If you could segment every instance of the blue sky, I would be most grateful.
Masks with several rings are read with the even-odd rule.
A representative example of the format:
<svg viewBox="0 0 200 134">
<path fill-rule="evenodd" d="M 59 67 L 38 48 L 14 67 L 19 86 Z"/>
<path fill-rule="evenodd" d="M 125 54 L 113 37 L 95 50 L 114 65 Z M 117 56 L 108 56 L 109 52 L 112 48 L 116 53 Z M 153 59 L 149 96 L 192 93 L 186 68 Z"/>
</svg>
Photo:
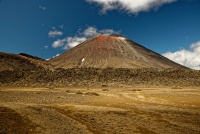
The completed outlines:
<svg viewBox="0 0 200 134">
<path fill-rule="evenodd" d="M 118 33 L 138 43 L 179 63 L 194 69 L 200 69 L 200 0 L 0 0 L 0 52 L 17 53 L 26 53 L 46 59 L 51 58 L 72 48 L 87 39 L 97 34 L 107 34 Z"/>
</svg>

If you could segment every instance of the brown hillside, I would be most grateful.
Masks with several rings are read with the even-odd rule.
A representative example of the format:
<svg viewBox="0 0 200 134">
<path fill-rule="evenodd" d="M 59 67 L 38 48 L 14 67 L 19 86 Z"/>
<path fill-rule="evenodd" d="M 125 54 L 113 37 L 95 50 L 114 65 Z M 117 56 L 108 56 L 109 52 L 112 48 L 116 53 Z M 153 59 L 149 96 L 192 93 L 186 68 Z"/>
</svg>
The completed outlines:
<svg viewBox="0 0 200 134">
<path fill-rule="evenodd" d="M 182 69 L 186 68 L 164 57 L 159 54 L 152 51 L 126 38 L 120 35 L 118 35 L 114 34 L 109 36 L 99 35 L 87 40 L 79 45 L 64 53 L 59 56 L 49 60 L 50 63 L 54 65 L 58 68 L 65 68 L 84 67 L 107 68 L 107 67 L 122 68 L 182 68 Z"/>
<path fill-rule="evenodd" d="M 24 53 L 20 53 L 19 55 L 29 58 L 37 60 L 45 61 L 45 60 L 36 56 L 34 56 Z"/>
<path fill-rule="evenodd" d="M 50 66 L 50 65 L 46 63 L 46 61 L 39 58 L 38 59 L 30 56 L 19 54 L 20 55 L 16 54 L 12 54 L 0 52 L 0 71 L 7 70 L 33 70 L 37 68 L 49 68 Z"/>
</svg>

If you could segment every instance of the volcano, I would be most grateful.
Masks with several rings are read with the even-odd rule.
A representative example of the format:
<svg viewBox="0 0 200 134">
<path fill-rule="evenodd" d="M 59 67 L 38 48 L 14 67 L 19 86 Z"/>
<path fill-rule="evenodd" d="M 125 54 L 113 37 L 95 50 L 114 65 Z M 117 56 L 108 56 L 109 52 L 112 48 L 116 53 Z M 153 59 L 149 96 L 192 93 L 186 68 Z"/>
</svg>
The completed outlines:
<svg viewBox="0 0 200 134">
<path fill-rule="evenodd" d="M 159 54 L 144 47 L 128 39 L 123 36 L 115 34 L 113 34 L 108 36 L 102 35 L 98 35 L 91 38 L 73 48 L 62 54 L 48 61 L 52 64 L 57 68 L 72 68 L 76 67 L 81 68 L 87 67 L 102 68 L 112 67 L 113 68 L 156 68 L 160 69 L 165 68 L 180 68 L 184 69 L 187 68 L 174 62 L 166 58 Z"/>
</svg>

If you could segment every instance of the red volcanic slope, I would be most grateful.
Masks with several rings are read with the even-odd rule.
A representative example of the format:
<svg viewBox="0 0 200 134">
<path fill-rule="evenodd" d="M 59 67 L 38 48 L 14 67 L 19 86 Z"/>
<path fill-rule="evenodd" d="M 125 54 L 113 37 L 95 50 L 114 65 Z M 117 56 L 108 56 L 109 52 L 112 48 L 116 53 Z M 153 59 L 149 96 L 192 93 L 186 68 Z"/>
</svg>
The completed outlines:
<svg viewBox="0 0 200 134">
<path fill-rule="evenodd" d="M 63 68 L 84 67 L 89 67 L 104 68 L 108 67 L 121 68 L 186 68 L 164 57 L 159 54 L 152 51 L 126 38 L 120 35 L 118 35 L 114 34 L 109 36 L 101 35 L 96 36 L 84 42 L 64 53 L 59 56 L 54 58 L 48 61 L 52 64 L 57 68 Z"/>
</svg>

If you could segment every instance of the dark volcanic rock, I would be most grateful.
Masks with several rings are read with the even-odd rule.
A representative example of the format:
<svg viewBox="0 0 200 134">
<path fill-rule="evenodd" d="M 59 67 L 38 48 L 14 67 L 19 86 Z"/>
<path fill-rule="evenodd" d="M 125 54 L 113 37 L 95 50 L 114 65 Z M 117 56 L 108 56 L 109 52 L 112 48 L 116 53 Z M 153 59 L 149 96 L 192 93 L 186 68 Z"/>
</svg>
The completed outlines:
<svg viewBox="0 0 200 134">
<path fill-rule="evenodd" d="M 119 69 L 109 68 L 102 69 L 94 68 L 72 68 L 70 69 L 57 69 L 55 70 L 41 69 L 29 71 L 25 70 L 21 71 L 14 70 L 2 71 L 0 73 L 0 80 L 1 86 L 40 86 L 47 87 L 53 86 L 57 87 L 72 86 L 83 86 L 88 87 L 93 86 L 97 86 L 101 87 L 102 85 L 113 86 L 125 85 L 138 86 L 196 86 L 200 86 L 200 71 L 175 69 L 176 70 L 169 69 L 161 70 L 145 68 L 141 69 L 129 69 L 117 68 Z"/>
</svg>

